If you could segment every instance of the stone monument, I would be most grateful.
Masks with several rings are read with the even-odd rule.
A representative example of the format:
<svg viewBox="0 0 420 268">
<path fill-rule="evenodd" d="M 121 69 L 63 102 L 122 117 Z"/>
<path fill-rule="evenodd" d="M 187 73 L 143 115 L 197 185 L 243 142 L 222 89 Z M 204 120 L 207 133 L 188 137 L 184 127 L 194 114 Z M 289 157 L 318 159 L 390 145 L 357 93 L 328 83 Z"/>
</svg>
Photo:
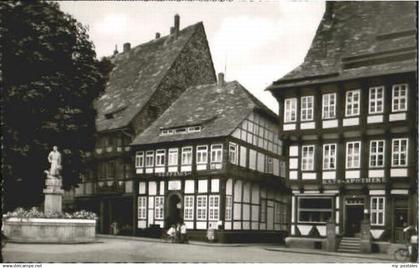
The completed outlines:
<svg viewBox="0 0 420 268">
<path fill-rule="evenodd" d="M 62 185 L 62 178 L 60 172 L 62 168 L 61 163 L 61 154 L 58 150 L 58 146 L 54 146 L 52 151 L 48 154 L 48 160 L 51 165 L 50 169 L 45 171 L 47 177 L 45 182 L 46 186 L 43 191 L 45 195 L 44 206 L 44 212 L 47 213 L 57 213 L 55 212 L 62 213 L 62 197 L 65 192 L 61 189 Z"/>
</svg>

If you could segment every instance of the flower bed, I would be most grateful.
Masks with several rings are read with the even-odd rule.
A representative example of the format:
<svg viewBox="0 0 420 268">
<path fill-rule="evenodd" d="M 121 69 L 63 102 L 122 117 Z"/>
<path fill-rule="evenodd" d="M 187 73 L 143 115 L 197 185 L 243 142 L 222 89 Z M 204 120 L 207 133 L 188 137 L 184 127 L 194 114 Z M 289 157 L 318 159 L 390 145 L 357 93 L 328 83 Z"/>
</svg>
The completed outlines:
<svg viewBox="0 0 420 268">
<path fill-rule="evenodd" d="M 13 242 L 30 243 L 86 243 L 95 241 L 96 216 L 93 212 L 82 211 L 71 213 L 43 213 L 34 208 L 29 211 L 19 208 L 12 212 L 8 213 L 3 216 L 3 223 L 4 233 L 9 241 Z"/>
</svg>

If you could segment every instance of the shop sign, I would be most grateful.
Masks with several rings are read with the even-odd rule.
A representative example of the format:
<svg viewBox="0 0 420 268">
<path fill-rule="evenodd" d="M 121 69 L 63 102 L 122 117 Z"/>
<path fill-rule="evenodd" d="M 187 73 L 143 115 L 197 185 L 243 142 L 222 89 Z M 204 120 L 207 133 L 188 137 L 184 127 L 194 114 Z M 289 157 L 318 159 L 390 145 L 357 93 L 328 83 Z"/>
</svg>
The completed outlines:
<svg viewBox="0 0 420 268">
<path fill-rule="evenodd" d="M 385 178 L 377 177 L 371 177 L 367 178 L 355 178 L 347 179 L 335 180 L 331 179 L 323 180 L 323 184 L 370 184 L 381 183 L 385 183 Z"/>
<path fill-rule="evenodd" d="M 182 176 L 186 176 L 191 175 L 191 172 L 189 171 L 181 171 L 179 172 L 170 172 L 156 173 L 157 176 L 162 177 L 171 177 Z"/>
</svg>

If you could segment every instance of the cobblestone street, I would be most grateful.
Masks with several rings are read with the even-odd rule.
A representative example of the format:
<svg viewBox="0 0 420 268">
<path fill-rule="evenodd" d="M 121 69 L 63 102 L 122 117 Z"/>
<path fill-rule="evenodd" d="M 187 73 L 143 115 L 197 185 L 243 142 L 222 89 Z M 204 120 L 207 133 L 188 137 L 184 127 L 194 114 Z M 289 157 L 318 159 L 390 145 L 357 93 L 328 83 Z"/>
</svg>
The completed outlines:
<svg viewBox="0 0 420 268">
<path fill-rule="evenodd" d="M 297 263 L 302 262 L 306 263 L 311 262 L 387 262 L 387 260 L 377 258 L 373 255 L 362 256 L 345 254 L 341 255 L 335 254 L 330 255 L 326 254 L 322 254 L 318 251 L 307 251 L 299 253 L 291 249 L 286 249 L 279 246 L 269 245 L 209 245 L 204 243 L 182 244 L 175 244 L 163 243 L 160 241 L 150 241 L 114 238 L 105 238 L 101 237 L 97 243 L 89 244 L 66 245 L 48 244 L 22 244 L 8 243 L 3 250 L 3 261 L 6 262 L 229 262 L 269 262 L 274 263 L 280 262 Z"/>
</svg>

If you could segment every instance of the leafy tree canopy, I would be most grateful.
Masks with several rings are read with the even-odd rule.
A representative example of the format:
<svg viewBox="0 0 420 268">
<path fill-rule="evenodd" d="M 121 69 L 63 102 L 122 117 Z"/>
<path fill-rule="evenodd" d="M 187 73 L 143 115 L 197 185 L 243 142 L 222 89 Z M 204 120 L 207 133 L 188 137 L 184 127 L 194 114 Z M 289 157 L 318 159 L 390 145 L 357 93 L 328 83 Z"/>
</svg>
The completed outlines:
<svg viewBox="0 0 420 268">
<path fill-rule="evenodd" d="M 9 210 L 18 206 L 28 206 L 40 204 L 43 199 L 42 191 L 45 177 L 43 171 L 49 167 L 47 156 L 53 145 L 58 146 L 63 158 L 63 181 L 66 188 L 78 182 L 83 168 L 83 154 L 94 146 L 95 122 L 96 113 L 93 103 L 105 86 L 111 63 L 107 60 L 98 61 L 86 28 L 69 15 L 60 11 L 58 3 L 42 1 L 37 2 L 15 1 L 0 2 L 0 31 L 2 51 L 2 121 L 2 163 L 4 210 Z"/>
</svg>

